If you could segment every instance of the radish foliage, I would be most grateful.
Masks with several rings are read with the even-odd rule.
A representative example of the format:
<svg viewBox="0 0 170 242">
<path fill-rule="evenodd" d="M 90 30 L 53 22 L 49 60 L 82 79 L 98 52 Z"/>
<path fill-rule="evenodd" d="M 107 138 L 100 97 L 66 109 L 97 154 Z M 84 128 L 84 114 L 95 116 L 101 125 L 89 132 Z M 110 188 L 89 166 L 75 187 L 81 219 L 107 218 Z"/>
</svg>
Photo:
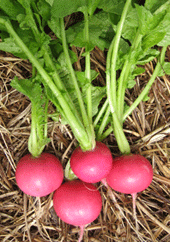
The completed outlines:
<svg viewBox="0 0 170 242">
<path fill-rule="evenodd" d="M 5 4 L 1 4 L 0 25 L 2 41 L 0 44 L 0 49 L 4 51 L 10 51 L 17 56 L 29 59 L 33 65 L 35 77 L 34 81 L 42 84 L 48 97 L 56 107 L 57 111 L 62 118 L 62 121 L 69 124 L 73 132 L 83 151 L 92 150 L 95 146 L 95 137 L 97 132 L 97 139 L 102 140 L 109 134 L 114 131 L 119 148 L 122 153 L 129 153 L 130 149 L 122 128 L 123 123 L 126 118 L 146 96 L 154 80 L 164 66 L 164 59 L 166 47 L 169 43 L 168 33 L 169 29 L 168 0 L 162 4 L 158 4 L 156 0 L 151 4 L 147 0 L 144 6 L 140 6 L 132 1 L 128 0 L 124 3 L 120 4 L 116 1 L 113 5 L 112 0 L 106 1 L 88 1 L 80 0 L 73 4 L 68 1 L 47 1 L 43 0 L 35 1 L 17 1 L 13 2 L 7 0 Z M 155 58 L 160 56 L 160 52 L 152 47 L 156 45 L 163 46 L 162 53 L 161 62 L 158 62 L 154 72 L 148 83 L 134 103 L 125 109 L 124 101 L 126 88 L 132 88 L 135 83 L 134 78 L 139 74 L 144 72 L 144 68 L 139 68 L 138 65 L 144 65 Z M 97 86 L 92 83 L 93 77 L 98 76 L 92 74 L 90 63 L 90 51 L 96 47 L 103 49 L 108 49 L 106 68 L 106 87 Z M 85 71 L 75 71 L 72 64 L 78 60 L 74 52 L 69 49 L 70 45 L 85 48 L 84 59 L 85 57 Z M 84 17 L 84 21 L 81 21 L 65 30 L 64 21 L 64 17 L 76 11 L 81 11 Z M 48 26 L 57 37 L 57 41 L 50 39 L 49 35 L 44 31 L 44 26 Z M 104 108 L 99 108 L 99 102 L 107 96 Z M 120 74 L 118 80 L 116 73 L 118 70 Z M 94 14 L 96 8 L 101 9 Z M 110 122 L 112 126 L 107 126 Z M 164 12 L 160 11 L 164 8 Z M 14 24 L 14 28 L 10 21 Z"/>
</svg>

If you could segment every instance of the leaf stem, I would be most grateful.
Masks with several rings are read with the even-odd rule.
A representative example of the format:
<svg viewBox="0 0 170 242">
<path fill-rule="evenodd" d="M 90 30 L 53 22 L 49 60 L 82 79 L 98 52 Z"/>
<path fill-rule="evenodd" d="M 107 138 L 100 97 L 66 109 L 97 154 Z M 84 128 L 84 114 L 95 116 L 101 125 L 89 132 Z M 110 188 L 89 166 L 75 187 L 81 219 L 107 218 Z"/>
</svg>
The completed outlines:
<svg viewBox="0 0 170 242">
<path fill-rule="evenodd" d="M 86 111 L 82 97 L 78 84 L 76 75 L 72 65 L 68 49 L 68 46 L 66 40 L 65 28 L 64 23 L 64 19 L 62 18 L 60 19 L 61 29 L 61 36 L 62 44 L 66 60 L 67 64 L 68 67 L 70 72 L 73 83 L 77 96 L 81 112 L 81 113 L 83 120 L 85 126 L 87 126 L 88 122 L 88 120 L 87 116 Z"/>
<path fill-rule="evenodd" d="M 124 105 L 125 91 L 127 87 L 127 85 L 129 74 L 131 70 L 132 66 L 134 63 L 134 57 L 132 56 L 139 44 L 141 40 L 142 36 L 138 31 L 134 40 L 129 53 L 127 57 L 120 75 L 118 82 L 117 99 L 117 104 L 119 107 L 118 111 L 117 109 L 118 115 L 118 117 L 121 123 L 123 123 L 123 117 L 122 119 L 124 109 Z"/>
<path fill-rule="evenodd" d="M 38 135 L 37 130 L 36 113 L 36 108 L 35 104 L 32 103 L 31 110 L 31 131 L 28 142 L 28 148 L 29 152 L 34 156 L 32 157 L 36 157 L 41 153 L 38 149 Z"/>
<path fill-rule="evenodd" d="M 69 95 L 60 78 L 56 69 L 56 67 L 50 55 L 51 51 L 49 47 L 50 46 L 45 45 L 45 46 L 41 43 L 40 49 L 41 48 L 44 54 L 43 55 L 45 61 L 45 65 L 53 74 L 52 76 L 55 84 L 58 88 L 63 94 L 63 95 L 66 99 L 67 100 L 69 105 L 73 112 L 74 109 L 75 114 L 78 116 L 75 108 Z M 31 7 L 27 8 L 25 8 L 28 15 L 30 17 L 31 25 L 30 25 L 36 41 L 37 41 L 38 44 L 40 44 L 41 35 L 38 29 L 34 18 L 31 9 Z M 35 10 L 36 6 L 34 3 L 33 4 L 32 2 L 32 6 Z M 43 29 L 41 25 L 40 28 L 43 32 Z M 58 108 L 58 105 L 57 106 Z"/>
<path fill-rule="evenodd" d="M 87 99 L 89 99 L 91 100 L 87 102 L 87 109 L 88 111 L 86 111 L 84 103 L 82 97 L 81 93 L 77 80 L 74 69 L 73 69 L 70 57 L 68 50 L 68 47 L 66 39 L 65 29 L 64 22 L 64 18 L 60 19 L 61 29 L 61 35 L 64 53 L 65 55 L 67 64 L 72 78 L 73 83 L 77 96 L 80 108 L 84 126 L 87 133 L 89 137 L 89 140 L 91 140 L 91 149 L 93 149 L 95 145 L 94 142 L 94 133 L 92 125 L 92 109 L 91 94 L 91 90 L 88 94 L 87 92 Z M 86 71 L 85 73 L 87 78 L 90 80 L 91 75 L 90 72 L 90 56 L 89 54 L 89 58 L 86 59 Z M 89 113 L 90 117 L 88 116 Z"/>
<path fill-rule="evenodd" d="M 77 119 L 70 108 L 67 102 L 60 91 L 58 89 L 51 78 L 41 65 L 37 59 L 36 59 L 32 53 L 16 33 L 13 28 L 10 22 L 5 20 L 5 19 L 0 18 L 0 23 L 4 24 L 9 33 L 10 33 L 18 45 L 24 52 L 26 54 L 30 61 L 37 69 L 45 82 L 49 87 L 54 95 L 58 100 L 62 108 L 62 111 L 66 118 L 67 117 L 68 122 L 71 127 L 74 134 L 76 138 L 80 144 L 83 150 L 87 150 L 91 149 L 91 143 L 89 142 L 89 138 L 80 120 L 77 120 Z"/>
<path fill-rule="evenodd" d="M 119 44 L 123 27 L 124 23 L 131 0 L 127 0 L 124 7 L 121 17 L 121 18 L 117 26 L 116 34 L 114 38 L 114 43 L 112 51 L 111 64 L 111 71 L 110 69 L 111 81 L 110 88 L 112 104 L 114 107 L 116 112 L 117 110 L 117 94 L 116 75 L 116 65 L 117 57 L 119 46 Z"/>
<path fill-rule="evenodd" d="M 123 123 L 126 119 L 133 111 L 139 104 L 147 94 L 151 87 L 154 81 L 158 75 L 160 71 L 164 61 L 165 55 L 167 48 L 167 46 L 164 46 L 162 49 L 160 59 L 157 64 L 153 73 L 149 81 L 141 93 L 138 97 L 134 102 L 127 110 L 123 115 Z M 101 140 L 105 139 L 113 130 L 113 127 L 111 126 L 98 138 Z"/>
<path fill-rule="evenodd" d="M 103 131 L 108 123 L 108 121 L 110 114 L 110 107 L 108 106 L 102 121 L 99 128 L 97 135 L 97 139 L 100 139 L 101 134 L 102 136 Z"/>
<path fill-rule="evenodd" d="M 164 61 L 165 55 L 167 48 L 167 46 L 164 46 L 162 49 L 160 57 L 160 62 L 159 60 L 152 75 L 149 81 L 141 93 L 138 97 L 134 102 L 128 109 L 124 114 L 123 117 L 123 121 L 125 121 L 125 120 L 132 112 L 138 105 L 143 99 L 146 96 L 150 89 L 154 81 L 158 75 L 161 69 L 161 67 Z"/>
<path fill-rule="evenodd" d="M 89 15 L 92 16 L 96 9 L 98 5 L 101 1 L 102 0 L 97 0 L 93 1 L 87 1 L 89 2 L 88 11 Z"/>
<path fill-rule="evenodd" d="M 106 109 L 108 106 L 108 99 L 106 99 L 106 100 L 102 106 L 100 111 L 98 113 L 93 123 L 94 127 L 96 127 L 100 119 L 103 115 L 106 110 Z"/>
<path fill-rule="evenodd" d="M 84 32 L 84 36 L 86 45 L 85 52 L 86 50 L 85 57 L 85 76 L 88 81 L 89 85 L 88 85 L 86 97 L 87 103 L 87 113 L 90 121 L 92 124 L 92 103 L 91 86 L 91 77 L 90 60 L 90 51 L 88 50 L 89 46 L 89 19 L 88 12 L 86 11 L 84 11 L 84 16 L 85 22 L 84 20 L 85 25 Z"/>
<path fill-rule="evenodd" d="M 45 102 L 44 113 L 44 123 L 45 121 L 44 126 L 44 133 L 43 131 L 44 135 L 44 138 L 47 138 L 48 134 L 47 135 L 48 131 L 47 133 L 48 124 L 47 126 L 48 120 L 48 105 L 49 101 L 47 98 Z"/>
<path fill-rule="evenodd" d="M 44 54 L 45 64 L 48 70 L 50 70 L 52 73 L 52 77 L 55 85 L 56 85 L 60 92 L 62 92 L 63 95 L 75 116 L 78 118 L 76 119 L 80 119 L 80 115 L 79 115 L 67 90 L 63 84 L 60 77 L 58 73 L 55 65 L 49 53 L 51 51 L 49 47 L 48 50 L 43 46 L 42 49 L 43 47 Z M 59 111 L 61 110 L 58 105 L 59 104 L 55 104 Z"/>
<path fill-rule="evenodd" d="M 127 12 L 129 6 L 131 2 L 131 0 L 127 0 L 124 7 L 122 14 L 117 30 L 116 35 L 113 40 L 110 46 L 107 57 L 106 66 L 107 66 L 106 73 L 106 78 L 107 94 L 111 113 L 113 122 L 112 123 L 113 129 L 118 145 L 120 151 L 124 154 L 129 154 L 130 152 L 130 146 L 124 133 L 122 125 L 119 120 L 117 116 L 116 109 L 116 95 L 116 65 L 117 55 L 119 44 L 121 34 L 123 26 Z"/>
<path fill-rule="evenodd" d="M 84 12 L 84 25 L 85 23 L 84 29 L 85 41 L 86 45 L 85 50 L 86 51 L 85 56 L 85 78 L 87 79 L 88 83 L 88 87 L 86 93 L 87 112 L 88 119 L 90 132 L 90 136 L 92 144 L 92 149 L 94 149 L 96 145 L 95 138 L 94 126 L 92 120 L 92 90 L 91 75 L 90 58 L 90 53 L 89 46 L 90 42 L 89 33 L 89 18 L 88 9 L 86 8 Z"/>
<path fill-rule="evenodd" d="M 103 140 L 110 135 L 113 131 L 113 127 L 111 125 L 99 138 L 98 136 L 98 141 L 102 141 Z"/>
<path fill-rule="evenodd" d="M 120 153 L 126 154 L 130 153 L 130 147 L 125 135 L 123 131 L 123 129 L 118 119 L 116 112 L 114 108 L 114 105 L 112 105 L 111 95 L 110 88 L 110 54 L 112 49 L 112 46 L 110 46 L 111 49 L 109 49 L 107 57 L 106 66 L 107 66 L 106 75 L 106 81 L 107 91 L 108 99 L 110 107 L 112 117 L 113 121 L 112 123 L 113 129 L 118 145 L 119 149 L 122 152 Z"/>
</svg>

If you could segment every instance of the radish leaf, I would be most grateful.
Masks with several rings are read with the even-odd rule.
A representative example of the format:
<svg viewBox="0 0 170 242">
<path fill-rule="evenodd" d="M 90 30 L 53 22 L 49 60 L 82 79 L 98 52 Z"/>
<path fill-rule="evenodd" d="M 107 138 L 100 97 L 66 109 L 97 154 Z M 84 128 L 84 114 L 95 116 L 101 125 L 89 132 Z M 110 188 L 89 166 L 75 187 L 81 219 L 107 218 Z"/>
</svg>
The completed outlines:
<svg viewBox="0 0 170 242">
<path fill-rule="evenodd" d="M 154 12 L 159 8 L 166 3 L 170 2 L 167 0 L 160 0 L 162 1 L 158 0 L 150 1 L 151 0 L 146 0 L 145 3 L 145 7 L 153 13 Z"/>
<path fill-rule="evenodd" d="M 52 16 L 55 17 L 57 16 L 57 18 L 62 18 L 73 13 L 74 12 L 78 12 L 80 9 L 80 7 L 86 6 L 86 0 L 74 0 L 70 1 L 60 0 L 54 0 L 53 3 L 51 11 Z"/>
<path fill-rule="evenodd" d="M 99 8 L 103 9 L 105 12 L 114 13 L 120 15 L 121 15 L 124 5 L 126 1 L 127 0 L 105 0 L 101 1 L 98 7 Z"/>
<path fill-rule="evenodd" d="M 11 82 L 11 86 L 28 97 L 31 101 L 32 106 L 31 111 L 31 116 L 32 120 L 31 125 L 31 133 L 28 142 L 28 147 L 29 151 L 33 156 L 37 157 L 43 150 L 46 144 L 50 142 L 50 139 L 47 138 L 46 124 L 47 122 L 47 107 L 48 101 L 45 95 L 45 93 L 43 93 L 42 88 L 40 84 L 31 79 L 25 79 L 19 80 L 16 76 Z"/>
<path fill-rule="evenodd" d="M 18 15 L 19 14 L 24 13 L 24 9 L 22 7 L 17 1 L 9 0 L 0 0 L 0 7 L 4 12 L 5 13 L 11 18 L 9 19 L 15 20 L 16 20 L 16 19 Z"/>
</svg>

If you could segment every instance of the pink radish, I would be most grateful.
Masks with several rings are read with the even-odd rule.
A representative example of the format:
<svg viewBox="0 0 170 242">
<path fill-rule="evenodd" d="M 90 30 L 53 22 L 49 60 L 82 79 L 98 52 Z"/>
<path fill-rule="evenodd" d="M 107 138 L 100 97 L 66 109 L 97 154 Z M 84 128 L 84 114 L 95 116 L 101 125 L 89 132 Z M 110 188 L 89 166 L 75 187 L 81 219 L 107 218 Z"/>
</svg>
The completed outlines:
<svg viewBox="0 0 170 242">
<path fill-rule="evenodd" d="M 108 176 L 106 178 L 107 183 L 110 187 L 116 191 L 127 194 L 131 194 L 133 198 L 133 208 L 135 216 L 136 216 L 136 204 L 135 206 L 136 197 L 137 193 L 142 191 L 146 189 L 149 186 L 152 181 L 153 175 L 153 171 L 152 167 L 150 163 L 146 158 L 142 156 L 137 154 L 137 155 L 133 154 L 135 155 L 127 155 L 115 158 L 113 161 L 112 169 Z"/>
<path fill-rule="evenodd" d="M 38 157 L 34 158 L 31 154 L 28 154 L 21 158 L 18 164 L 17 165 L 16 174 L 15 172 L 16 180 L 17 184 L 22 191 L 28 195 L 40 197 L 45 196 L 56 190 L 61 184 L 62 183 L 64 174 L 63 175 L 63 170 L 62 166 L 60 162 L 54 155 L 47 153 L 43 153 Z"/>
<path fill-rule="evenodd" d="M 153 176 L 153 172 L 152 167 L 148 160 L 144 157 L 140 155 L 128 155 L 119 157 L 113 159 L 113 163 L 111 172 L 109 174 L 106 178 L 108 184 L 115 190 L 123 193 L 130 194 L 140 192 L 144 190 L 149 186 L 152 181 Z"/>
<path fill-rule="evenodd" d="M 112 159 L 113 161 L 112 155 L 108 147 L 104 144 L 100 142 L 96 142 L 96 147 L 91 151 L 87 151 L 83 152 L 80 147 L 76 148 L 72 155 L 71 154 L 70 165 L 72 170 L 77 177 L 83 181 L 89 183 L 95 183 L 100 181 L 108 175 L 112 167 Z"/>
<path fill-rule="evenodd" d="M 79 226 L 81 230 L 79 240 L 79 242 L 82 240 L 85 225 L 86 225 L 94 221 L 99 215 L 101 211 L 102 207 L 102 199 L 100 193 L 93 184 L 85 183 L 79 180 L 74 180 L 63 183 L 55 192 L 53 198 L 53 205 L 57 215 L 61 218 L 60 219 L 67 223 L 75 226 Z"/>
</svg>

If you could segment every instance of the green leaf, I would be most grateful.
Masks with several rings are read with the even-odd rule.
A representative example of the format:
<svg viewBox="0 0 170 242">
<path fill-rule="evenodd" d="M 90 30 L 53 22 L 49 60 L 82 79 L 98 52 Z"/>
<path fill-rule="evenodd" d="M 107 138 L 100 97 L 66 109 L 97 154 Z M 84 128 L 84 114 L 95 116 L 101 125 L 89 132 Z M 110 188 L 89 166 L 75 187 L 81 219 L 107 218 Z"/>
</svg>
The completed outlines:
<svg viewBox="0 0 170 242">
<path fill-rule="evenodd" d="M 46 21 L 50 19 L 51 15 L 51 7 L 49 3 L 48 4 L 46 0 L 40 0 L 37 4 L 37 5 L 39 12 L 40 16 L 41 14 L 42 19 Z"/>
<path fill-rule="evenodd" d="M 81 72 L 77 71 L 76 74 L 77 78 L 79 82 L 79 86 L 82 87 L 83 87 L 88 84 L 89 84 L 89 82 L 86 78 L 85 76 L 85 72 Z M 91 77 L 91 81 L 93 81 L 96 77 L 97 79 L 98 74 L 95 70 L 91 70 L 91 75 L 90 73 Z"/>
<path fill-rule="evenodd" d="M 163 46 L 168 45 L 170 44 L 170 27 L 169 29 L 170 23 L 170 1 L 167 1 L 165 5 L 159 5 L 160 8 L 155 12 L 153 14 L 147 9 L 143 6 L 136 5 L 137 12 L 138 14 L 139 25 L 140 33 L 145 36 L 144 37 L 143 42 L 144 40 L 143 47 L 145 48 L 149 48 L 155 45 Z M 149 1 L 152 2 L 154 1 Z"/>
<path fill-rule="evenodd" d="M 147 7 L 145 8 L 151 11 L 153 13 L 154 12 L 164 4 L 170 1 L 168 0 L 160 0 L 162 1 L 158 0 L 153 0 L 155 1 L 151 0 L 153 1 L 149 0 L 146 0 L 145 3 L 145 5 L 143 6 Z"/>
<path fill-rule="evenodd" d="M 103 12 L 100 12 L 94 15 L 89 18 L 89 27 L 90 45 L 90 49 L 92 49 L 96 46 L 97 46 L 102 50 L 104 50 L 104 48 L 108 47 L 108 41 L 105 40 L 105 36 L 104 35 L 102 36 L 103 32 L 105 34 L 109 30 L 110 26 L 111 25 L 107 14 Z M 68 43 L 78 47 L 86 47 L 86 44 L 84 40 L 84 23 L 82 22 L 80 22 L 71 27 L 66 31 L 67 39 Z"/>
<path fill-rule="evenodd" d="M 141 34 L 144 35 L 145 35 L 146 32 L 147 34 L 148 28 L 148 23 L 152 21 L 153 19 L 153 17 L 150 11 L 145 8 L 144 6 L 140 6 L 136 4 L 135 6 L 137 10 L 138 20 L 139 25 L 138 26 L 139 29 Z"/>
<path fill-rule="evenodd" d="M 148 49 L 148 50 L 144 52 L 145 51 L 140 51 L 137 62 L 137 64 L 144 65 L 149 62 L 151 61 L 161 53 L 157 50 L 155 49 Z"/>
<path fill-rule="evenodd" d="M 41 83 L 41 80 L 38 80 L 38 82 L 34 82 L 36 81 L 32 79 L 25 79 L 19 80 L 16 76 L 11 82 L 11 86 L 28 97 L 31 101 L 32 108 L 31 109 L 31 116 L 32 120 L 31 125 L 31 131 L 30 136 L 28 142 L 28 147 L 29 151 L 32 155 L 36 157 L 37 156 L 43 151 L 44 147 L 44 146 L 51 140 L 46 137 L 46 124 L 47 110 L 46 106 L 48 103 L 48 101 L 40 83 Z"/>
<path fill-rule="evenodd" d="M 41 100 L 42 93 L 42 89 L 40 84 L 35 82 L 32 81 L 34 80 L 28 79 L 23 79 L 19 80 L 17 77 L 13 77 L 15 78 L 11 81 L 11 86 L 16 89 L 20 92 L 27 96 L 31 101 L 31 102 L 36 103 Z"/>
<path fill-rule="evenodd" d="M 136 67 L 133 71 L 129 77 L 128 83 L 127 84 L 127 88 L 130 89 L 134 87 L 136 83 L 136 81 L 134 80 L 136 76 L 140 75 L 145 72 L 145 69 L 141 67 Z"/>
<path fill-rule="evenodd" d="M 16 76 L 11 82 L 11 84 L 10 85 L 17 90 L 22 93 L 30 99 L 32 104 L 36 109 L 36 113 L 37 119 L 36 121 L 39 125 L 44 124 L 44 110 L 43 105 L 44 105 L 46 100 L 45 95 L 42 91 L 41 83 L 35 82 L 31 79 L 23 79 L 19 80 Z"/>
<path fill-rule="evenodd" d="M 77 94 L 76 96 L 75 90 L 73 86 L 71 77 L 69 71 L 65 62 L 65 57 L 63 52 L 58 59 L 58 63 L 57 69 L 59 72 L 60 77 L 64 84 L 68 92 L 69 93 L 76 110 L 80 113 L 79 108 L 79 104 L 77 98 Z M 93 117 L 97 112 L 98 110 L 98 106 L 102 98 L 106 95 L 106 91 L 105 87 L 92 86 L 92 104 L 93 108 L 92 113 Z M 82 97 L 84 101 L 85 105 L 86 103 L 86 92 L 89 85 L 93 85 L 85 78 L 85 72 L 76 72 L 76 73 L 78 80 L 79 87 L 81 88 L 82 92 Z M 96 78 L 98 74 L 96 71 L 92 70 L 91 71 L 91 81 Z M 60 108 L 56 99 L 54 98 L 56 97 L 52 97 L 53 100 L 52 101 L 58 108 L 59 111 L 59 107 Z M 48 90 L 48 96 L 50 96 L 50 90 Z M 74 58 L 73 57 L 72 62 L 74 62 Z M 64 118 L 66 121 L 65 117 Z"/>
<path fill-rule="evenodd" d="M 54 32 L 57 38 L 61 39 L 61 28 L 60 30 L 61 27 L 59 22 L 59 18 L 58 18 L 55 16 L 51 16 L 51 18 L 48 22 L 48 25 L 50 29 Z"/>
<path fill-rule="evenodd" d="M 121 15 L 123 8 L 125 4 L 126 0 L 102 0 L 98 6 L 98 8 L 100 8 L 104 10 L 105 12 L 114 13 L 120 15 Z"/>
<path fill-rule="evenodd" d="M 17 56 L 22 56 L 22 54 L 23 54 L 21 49 L 19 49 L 21 48 L 17 46 L 14 41 L 10 38 L 5 38 L 3 42 L 0 42 L 0 50 L 11 53 Z"/>
<path fill-rule="evenodd" d="M 136 67 L 132 74 L 135 76 L 140 75 L 145 72 L 145 69 L 141 67 Z"/>
<path fill-rule="evenodd" d="M 158 43 L 158 46 L 165 46 L 170 44 L 170 27 L 169 29 L 170 23 L 170 5 L 169 8 L 166 13 L 163 20 L 162 20 L 158 26 L 155 30 L 156 31 L 165 32 L 164 38 Z"/>
<path fill-rule="evenodd" d="M 54 0 L 51 11 L 52 17 L 62 18 L 75 12 L 78 12 L 80 9 L 80 7 L 86 6 L 86 0 L 74 0 L 70 1 L 60 0 Z"/>
<path fill-rule="evenodd" d="M 158 27 L 163 20 L 164 22 L 164 18 L 166 14 L 166 11 L 163 11 L 157 14 L 154 14 L 150 21 L 147 21 L 148 26 L 147 29 L 149 30 L 153 30 L 157 27 L 160 28 Z"/>
<path fill-rule="evenodd" d="M 168 62 L 164 62 L 163 67 L 162 65 L 161 70 L 158 76 L 164 76 L 166 73 L 166 75 L 170 75 L 170 63 Z"/>
<path fill-rule="evenodd" d="M 104 87 L 92 86 L 92 117 L 94 117 L 98 112 L 98 108 L 101 101 L 106 95 L 106 88 Z"/>
<path fill-rule="evenodd" d="M 131 79 L 129 79 L 127 84 L 127 88 L 130 89 L 131 89 L 135 86 L 136 82 L 135 80 Z"/>
<path fill-rule="evenodd" d="M 155 30 L 155 29 L 163 20 L 166 14 L 166 11 L 158 12 L 160 13 L 154 14 L 152 16 L 151 12 L 144 7 L 142 6 L 136 5 L 137 12 L 138 16 L 139 26 L 140 32 L 143 36 L 144 35 L 148 33 L 148 31 Z"/>
<path fill-rule="evenodd" d="M 51 40 L 49 45 L 53 54 L 53 56 L 56 58 L 54 59 L 58 59 L 58 58 L 63 51 L 63 49 L 62 44 L 61 44 L 59 39 L 54 39 L 56 40 Z"/>
<path fill-rule="evenodd" d="M 87 101 L 86 96 L 87 90 L 89 86 L 90 85 L 91 85 L 92 95 L 92 117 L 96 115 L 98 111 L 98 107 L 100 103 L 100 102 L 106 95 L 106 88 L 104 87 L 97 86 L 93 86 L 92 84 L 87 82 L 87 80 L 85 80 L 83 81 L 83 76 L 82 79 L 82 80 L 80 79 L 78 80 L 83 82 L 81 83 L 80 82 L 80 87 L 84 82 L 84 85 L 82 87 L 82 96 L 85 104 L 87 104 Z M 74 102 L 77 107 L 78 110 L 78 104 L 77 97 L 74 101 Z M 80 74 L 79 75 L 80 77 Z"/>
<path fill-rule="evenodd" d="M 4 41 L 0 42 L 0 50 L 8 52 L 13 54 L 14 55 L 23 59 L 27 59 L 27 56 L 21 49 L 16 43 L 15 45 L 15 40 L 11 37 L 9 37 L 4 39 L 2 40 Z M 38 53 L 39 45 L 40 44 L 36 42 L 33 36 L 31 31 L 29 30 L 24 30 L 20 29 L 16 24 L 16 31 L 19 36 L 27 46 L 32 52 L 34 54 Z M 0 32 L 0 36 L 3 36 L 3 31 L 1 34 Z"/>
<path fill-rule="evenodd" d="M 137 12 L 135 8 L 130 7 L 130 8 L 127 15 L 123 28 L 122 33 L 123 38 L 127 39 L 128 40 L 132 43 L 135 37 L 137 31 L 138 25 L 138 17 Z M 118 26 L 115 26 L 115 32 L 117 27 Z"/>
<path fill-rule="evenodd" d="M 19 14 L 24 13 L 24 9 L 22 7 L 17 1 L 13 0 L 0 0 L 0 9 L 2 9 L 11 19 L 16 20 L 16 19 L 18 15 Z"/>
<path fill-rule="evenodd" d="M 142 43 L 142 47 L 145 51 L 146 50 L 152 47 L 160 42 L 161 42 L 166 34 L 166 32 L 160 31 L 159 33 L 156 29 L 155 31 L 149 32 L 143 39 Z"/>
<path fill-rule="evenodd" d="M 51 6 L 52 6 L 54 2 L 54 0 L 44 0 Z"/>
<path fill-rule="evenodd" d="M 99 5 L 99 3 L 103 0 L 91 0 L 87 3 L 90 3 L 88 5 L 88 9 L 89 15 L 93 15 L 94 12 Z"/>
<path fill-rule="evenodd" d="M 147 95 L 149 94 L 145 95 L 145 96 L 142 101 L 145 102 L 149 100 L 151 98 Z"/>
<path fill-rule="evenodd" d="M 156 36 L 157 40 L 154 41 L 152 40 L 149 45 L 153 42 L 157 42 L 156 45 L 160 40 L 161 38 L 160 36 L 163 31 L 164 32 L 169 32 L 169 28 L 168 27 L 170 19 L 168 15 L 168 8 L 161 11 L 153 14 L 147 9 L 143 6 L 140 6 L 136 4 L 134 9 L 131 7 L 128 12 L 128 13 L 123 29 L 122 36 L 126 39 L 127 39 L 132 43 L 135 37 L 137 31 L 139 28 L 140 33 L 144 36 L 146 35 L 150 35 L 149 40 L 150 42 L 151 38 L 151 34 L 152 35 L 154 36 L 155 32 L 160 32 L 160 35 L 159 34 L 160 39 L 158 37 L 158 33 Z M 168 35 L 166 39 L 168 39 L 169 35 Z M 161 41 L 163 41 L 164 37 L 163 39 Z M 115 29 L 116 31 L 116 26 Z"/>
<path fill-rule="evenodd" d="M 116 70 L 117 70 L 121 69 L 128 55 L 130 47 L 128 43 L 123 39 L 120 39 L 118 54 L 117 59 L 116 66 Z"/>
<path fill-rule="evenodd" d="M 31 2 L 33 0 L 17 0 L 25 9 L 30 8 Z"/>
</svg>

